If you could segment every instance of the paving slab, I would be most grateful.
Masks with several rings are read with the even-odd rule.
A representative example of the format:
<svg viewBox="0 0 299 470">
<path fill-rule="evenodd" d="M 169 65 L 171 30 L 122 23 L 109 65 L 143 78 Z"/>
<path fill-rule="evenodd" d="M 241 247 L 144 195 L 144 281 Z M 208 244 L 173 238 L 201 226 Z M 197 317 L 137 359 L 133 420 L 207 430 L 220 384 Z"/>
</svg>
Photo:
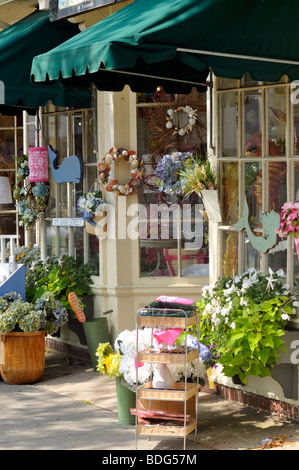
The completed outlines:
<svg viewBox="0 0 299 470">
<path fill-rule="evenodd" d="M 116 452 L 121 451 L 132 452 L 136 450 L 135 427 L 119 425 L 118 420 L 115 380 L 95 372 L 91 366 L 59 354 L 47 354 L 45 372 L 39 383 L 24 385 L 9 385 L 0 380 L 0 450 L 96 450 Z M 186 451 L 195 455 L 200 450 L 299 450 L 299 423 L 223 399 L 205 386 L 198 396 L 198 431 L 189 435 L 186 442 Z M 182 438 L 171 438 L 160 436 L 138 436 L 136 449 L 156 454 L 184 450 Z"/>
</svg>

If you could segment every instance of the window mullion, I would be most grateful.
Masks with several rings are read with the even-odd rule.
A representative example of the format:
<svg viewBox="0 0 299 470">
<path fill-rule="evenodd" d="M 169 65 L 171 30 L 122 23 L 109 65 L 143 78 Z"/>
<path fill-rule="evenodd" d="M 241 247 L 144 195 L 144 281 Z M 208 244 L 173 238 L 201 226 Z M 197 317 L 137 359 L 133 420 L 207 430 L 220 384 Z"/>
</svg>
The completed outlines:
<svg viewBox="0 0 299 470">
<path fill-rule="evenodd" d="M 295 155 L 294 148 L 294 128 L 293 124 L 294 120 L 293 106 L 291 105 L 290 86 L 286 86 L 286 146 L 287 168 L 287 201 L 294 201 L 296 196 L 295 193 L 295 162 L 289 158 Z M 295 279 L 294 272 L 294 243 L 291 237 L 287 237 L 287 281 L 290 286 L 294 286 Z"/>
<path fill-rule="evenodd" d="M 262 98 L 262 161 L 262 172 L 263 176 L 262 181 L 262 213 L 267 212 L 269 209 L 269 164 L 265 159 L 268 155 L 269 151 L 268 149 L 269 137 L 268 112 L 267 114 L 268 106 L 268 96 L 267 92 L 264 88 L 261 90 Z M 268 253 L 261 253 L 260 267 L 262 272 L 267 272 L 269 263 L 269 257 Z"/>
<path fill-rule="evenodd" d="M 242 91 L 238 91 L 238 151 L 239 163 L 238 167 L 239 175 L 239 183 L 238 187 L 239 197 L 238 195 L 239 203 L 239 220 L 242 216 L 244 199 L 245 197 L 244 172 L 244 162 L 241 160 L 244 155 L 244 147 L 243 143 L 245 142 L 245 124 L 244 114 L 245 110 L 244 103 L 244 95 Z M 243 230 L 238 232 L 238 266 L 239 274 L 244 272 L 245 264 L 245 234 Z"/>
</svg>

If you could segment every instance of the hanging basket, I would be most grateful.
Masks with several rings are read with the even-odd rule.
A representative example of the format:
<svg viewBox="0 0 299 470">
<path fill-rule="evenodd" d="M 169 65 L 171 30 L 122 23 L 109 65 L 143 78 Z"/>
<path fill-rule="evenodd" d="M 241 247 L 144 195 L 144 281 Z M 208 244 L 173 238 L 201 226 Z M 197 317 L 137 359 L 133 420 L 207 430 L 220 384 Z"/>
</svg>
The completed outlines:
<svg viewBox="0 0 299 470">
<path fill-rule="evenodd" d="M 218 192 L 217 190 L 202 190 L 201 193 L 202 198 L 204 207 L 207 212 L 208 217 L 211 222 L 220 222 L 222 221 L 221 210 L 219 201 Z"/>
<path fill-rule="evenodd" d="M 92 224 L 86 221 L 84 221 L 84 225 L 87 232 L 88 233 L 92 235 L 100 236 L 107 231 L 107 225 L 105 222 L 104 226 L 101 222 L 106 218 L 107 213 L 105 210 L 101 216 L 95 216 L 93 219 L 94 224 Z"/>
<path fill-rule="evenodd" d="M 29 176 L 29 182 L 46 182 L 49 180 L 48 163 L 48 149 L 45 147 L 28 147 L 28 154 Z"/>
<path fill-rule="evenodd" d="M 19 332 L 11 332 L 0 335 L 0 371 L 3 381 L 9 384 L 19 384 L 34 383 L 40 380 L 44 372 L 45 364 L 45 333 L 40 331 L 38 332 L 29 333 Z"/>
</svg>

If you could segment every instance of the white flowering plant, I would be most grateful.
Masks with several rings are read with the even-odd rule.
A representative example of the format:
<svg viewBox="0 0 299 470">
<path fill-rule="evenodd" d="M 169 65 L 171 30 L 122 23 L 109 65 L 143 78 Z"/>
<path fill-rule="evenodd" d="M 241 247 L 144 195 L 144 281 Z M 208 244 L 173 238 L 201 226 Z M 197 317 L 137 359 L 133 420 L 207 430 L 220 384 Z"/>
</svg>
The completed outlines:
<svg viewBox="0 0 299 470">
<path fill-rule="evenodd" d="M 125 330 L 118 335 L 114 343 L 114 351 L 110 343 L 99 343 L 96 353 L 98 360 L 97 370 L 101 373 L 109 375 L 111 377 L 121 377 L 125 386 L 130 389 L 134 390 L 136 386 L 136 376 L 137 335 L 137 331 L 136 329 L 132 331 Z M 138 338 L 139 350 L 146 349 L 150 347 L 152 343 L 151 329 L 147 328 L 138 331 Z M 138 386 L 148 381 L 152 372 L 152 365 L 148 363 L 139 367 L 138 374 Z"/>
<path fill-rule="evenodd" d="M 283 270 L 279 270 L 275 273 L 269 268 L 269 274 L 264 274 L 252 268 L 241 275 L 221 278 L 214 284 L 203 288 L 203 299 L 197 304 L 201 311 L 201 342 L 213 348 L 217 357 L 217 362 L 223 366 L 223 373 L 230 378 L 237 374 L 244 385 L 249 375 L 254 375 L 262 377 L 271 375 L 271 368 L 277 361 L 279 351 L 285 350 L 283 337 L 287 323 L 295 313 L 299 303 L 292 293 L 283 276 Z"/>
<path fill-rule="evenodd" d="M 83 220 L 87 221 L 93 225 L 95 224 L 92 220 L 96 214 L 97 210 L 100 210 L 100 207 L 106 204 L 106 202 L 102 195 L 102 192 L 99 190 L 92 190 L 80 197 L 77 202 L 77 207 L 79 215 L 82 216 Z"/>
<path fill-rule="evenodd" d="M 115 341 L 114 347 L 121 353 L 122 357 L 119 366 L 119 370 L 128 388 L 136 386 L 136 374 L 137 336 L 137 331 L 136 329 L 132 331 L 125 330 L 118 335 Z M 146 350 L 152 346 L 152 329 L 150 328 L 138 329 L 138 350 Z M 138 384 L 144 384 L 149 380 L 153 369 L 151 363 L 144 363 L 138 367 Z"/>
</svg>

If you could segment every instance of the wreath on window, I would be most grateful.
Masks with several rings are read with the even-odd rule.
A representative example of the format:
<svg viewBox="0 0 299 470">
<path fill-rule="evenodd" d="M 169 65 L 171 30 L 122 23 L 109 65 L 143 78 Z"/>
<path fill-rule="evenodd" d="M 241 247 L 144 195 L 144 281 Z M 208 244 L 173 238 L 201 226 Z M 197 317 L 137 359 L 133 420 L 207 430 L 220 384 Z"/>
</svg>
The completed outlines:
<svg viewBox="0 0 299 470">
<path fill-rule="evenodd" d="M 15 157 L 18 164 L 17 179 L 17 183 L 13 193 L 13 196 L 16 201 L 17 210 L 19 215 L 19 224 L 26 227 L 26 229 L 30 229 L 37 220 L 41 218 L 47 208 L 50 190 L 49 189 L 49 182 L 29 182 L 28 178 L 29 176 L 29 167 L 27 154 L 20 157 Z"/>
<path fill-rule="evenodd" d="M 188 105 L 184 106 L 180 106 L 176 108 L 171 108 L 167 110 L 166 123 L 166 129 L 174 129 L 172 135 L 177 135 L 183 136 L 190 133 L 193 130 L 197 120 L 197 110 L 194 110 L 191 106 Z M 182 124 L 179 122 L 182 121 Z"/>
<path fill-rule="evenodd" d="M 109 192 L 113 192 L 117 195 L 121 195 L 125 196 L 132 195 L 143 177 L 143 160 L 137 156 L 135 151 L 122 148 L 117 148 L 113 147 L 104 155 L 99 163 L 98 162 L 99 177 L 104 186 L 105 190 Z M 131 174 L 131 178 L 123 184 L 120 184 L 117 179 L 110 179 L 111 164 L 118 162 L 118 161 L 123 160 L 131 164 L 132 168 L 130 174 Z"/>
</svg>

